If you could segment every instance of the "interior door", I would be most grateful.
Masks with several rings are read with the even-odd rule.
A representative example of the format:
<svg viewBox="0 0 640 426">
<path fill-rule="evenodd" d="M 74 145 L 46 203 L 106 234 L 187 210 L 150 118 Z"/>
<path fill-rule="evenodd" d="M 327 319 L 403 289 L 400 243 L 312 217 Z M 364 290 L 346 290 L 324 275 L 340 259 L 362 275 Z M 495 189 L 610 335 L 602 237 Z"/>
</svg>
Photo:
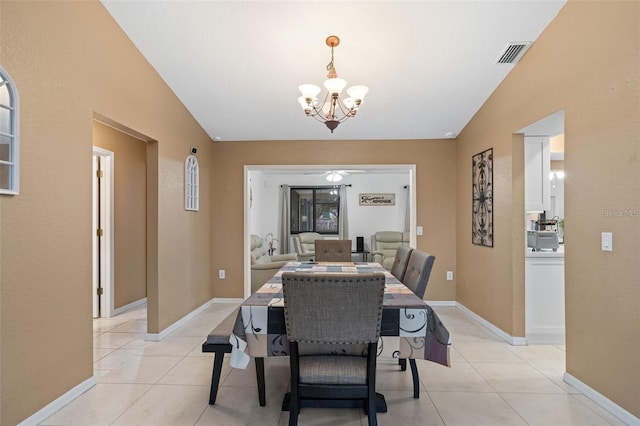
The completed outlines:
<svg viewBox="0 0 640 426">
<path fill-rule="evenodd" d="M 92 176 L 93 188 L 93 224 L 92 229 L 93 235 L 92 239 L 93 255 L 93 271 L 92 290 L 93 312 L 93 317 L 97 318 L 101 317 L 102 303 L 102 297 L 103 291 L 101 277 L 101 230 L 102 230 L 101 223 L 101 180 L 102 174 L 100 156 L 93 154 L 93 172 Z"/>
<path fill-rule="evenodd" d="M 93 318 L 113 316 L 114 261 L 113 244 L 113 152 L 94 147 L 92 173 L 93 191 L 93 223 L 92 232 L 93 266 L 92 292 L 93 308 Z"/>
</svg>

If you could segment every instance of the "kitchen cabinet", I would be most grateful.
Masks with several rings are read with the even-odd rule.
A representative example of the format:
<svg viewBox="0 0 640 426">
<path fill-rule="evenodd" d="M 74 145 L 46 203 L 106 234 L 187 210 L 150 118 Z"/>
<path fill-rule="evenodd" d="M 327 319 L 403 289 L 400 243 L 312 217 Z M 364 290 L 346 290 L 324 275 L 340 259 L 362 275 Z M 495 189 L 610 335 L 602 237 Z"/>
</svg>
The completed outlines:
<svg viewBox="0 0 640 426">
<path fill-rule="evenodd" d="M 550 141 L 549 137 L 543 136 L 527 136 L 525 139 L 525 168 L 524 172 L 525 178 L 525 211 L 543 211 L 551 209 L 550 192 Z"/>
<path fill-rule="evenodd" d="M 564 254 L 562 249 L 557 252 L 540 252 L 528 253 L 525 258 L 525 334 L 528 344 L 565 344 L 565 317 Z"/>
</svg>

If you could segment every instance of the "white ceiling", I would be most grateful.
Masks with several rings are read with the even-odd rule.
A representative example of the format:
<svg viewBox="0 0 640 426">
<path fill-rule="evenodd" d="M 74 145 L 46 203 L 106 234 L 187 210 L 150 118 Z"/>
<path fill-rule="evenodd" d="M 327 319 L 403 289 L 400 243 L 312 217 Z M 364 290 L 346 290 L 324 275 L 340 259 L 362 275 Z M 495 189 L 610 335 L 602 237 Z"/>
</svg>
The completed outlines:
<svg viewBox="0 0 640 426">
<path fill-rule="evenodd" d="M 448 133 L 458 134 L 515 65 L 495 63 L 509 43 L 534 41 L 564 5 L 565 0 L 435 1 L 174 1 L 102 0 L 103 4 L 142 53 L 211 137 L 227 141 L 246 140 L 279 140 L 422 139 L 443 138 Z M 298 102 L 300 83 L 311 83 L 321 86 L 326 77 L 326 66 L 330 59 L 330 48 L 325 45 L 325 37 L 336 34 L 342 42 L 335 50 L 335 66 L 339 75 L 351 85 L 362 84 L 369 86 L 369 92 L 357 116 L 341 124 L 333 134 L 321 123 L 305 116 Z"/>
</svg>

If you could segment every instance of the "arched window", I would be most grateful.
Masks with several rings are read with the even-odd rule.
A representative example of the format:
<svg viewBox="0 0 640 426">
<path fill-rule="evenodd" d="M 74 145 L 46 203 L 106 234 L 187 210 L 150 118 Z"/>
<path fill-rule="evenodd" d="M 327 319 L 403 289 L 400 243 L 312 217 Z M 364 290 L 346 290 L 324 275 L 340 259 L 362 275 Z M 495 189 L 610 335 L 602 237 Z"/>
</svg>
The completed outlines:
<svg viewBox="0 0 640 426">
<path fill-rule="evenodd" d="M 10 194 L 15 195 L 19 193 L 19 140 L 18 136 L 19 126 L 18 116 L 19 114 L 17 89 L 8 74 L 0 66 L 0 194 Z"/>
<path fill-rule="evenodd" d="M 185 210 L 194 211 L 199 211 L 199 167 L 197 159 L 194 155 L 189 155 L 185 162 Z"/>
</svg>

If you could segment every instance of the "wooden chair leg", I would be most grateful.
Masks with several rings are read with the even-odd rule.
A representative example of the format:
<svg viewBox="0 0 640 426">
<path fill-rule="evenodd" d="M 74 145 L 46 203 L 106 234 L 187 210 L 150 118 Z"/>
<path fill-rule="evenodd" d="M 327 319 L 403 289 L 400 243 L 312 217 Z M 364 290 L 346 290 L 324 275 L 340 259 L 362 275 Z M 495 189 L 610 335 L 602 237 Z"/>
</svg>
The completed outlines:
<svg viewBox="0 0 640 426">
<path fill-rule="evenodd" d="M 419 388 L 419 379 L 417 367 L 415 359 L 411 358 L 409 360 L 413 381 L 414 398 L 419 398 L 420 391 Z"/>
<path fill-rule="evenodd" d="M 255 357 L 255 363 L 257 380 L 257 384 L 259 395 L 259 400 L 260 406 L 266 406 L 265 387 L 265 381 L 264 362 L 264 358 L 260 357 Z"/>
</svg>

